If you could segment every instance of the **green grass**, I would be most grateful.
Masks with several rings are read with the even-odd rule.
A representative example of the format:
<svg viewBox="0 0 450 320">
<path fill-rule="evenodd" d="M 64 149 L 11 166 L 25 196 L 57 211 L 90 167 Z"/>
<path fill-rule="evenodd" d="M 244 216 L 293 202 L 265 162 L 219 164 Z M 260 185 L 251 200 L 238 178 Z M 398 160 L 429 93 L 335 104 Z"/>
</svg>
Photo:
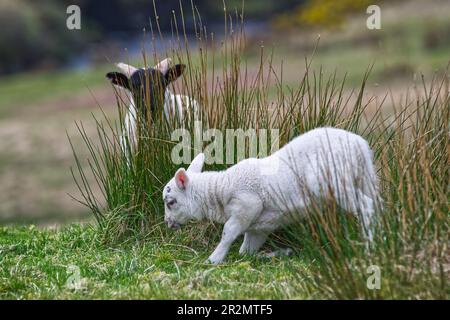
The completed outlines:
<svg viewBox="0 0 450 320">
<path fill-rule="evenodd" d="M 215 243 L 199 244 L 190 247 L 185 245 L 182 234 L 170 234 L 168 241 L 149 237 L 144 241 L 112 246 L 103 244 L 95 229 L 90 226 L 73 225 L 57 230 L 43 230 L 33 227 L 0 227 L 0 299 L 240 299 L 277 299 L 308 298 L 296 285 L 296 270 L 305 268 L 305 264 L 300 257 L 289 259 L 262 259 L 238 256 L 236 246 L 234 246 L 229 262 L 219 267 L 212 267 L 203 263 Z M 67 287 L 67 281 L 74 272 L 71 266 L 77 266 L 80 271 L 80 288 Z"/>
</svg>

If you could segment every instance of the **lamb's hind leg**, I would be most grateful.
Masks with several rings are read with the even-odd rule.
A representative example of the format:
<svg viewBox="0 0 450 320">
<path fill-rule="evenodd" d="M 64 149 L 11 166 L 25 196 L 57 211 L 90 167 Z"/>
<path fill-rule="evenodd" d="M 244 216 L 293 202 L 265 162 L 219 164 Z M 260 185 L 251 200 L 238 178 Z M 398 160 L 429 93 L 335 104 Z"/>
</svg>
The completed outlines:
<svg viewBox="0 0 450 320">
<path fill-rule="evenodd" d="M 362 199 L 361 201 L 363 208 L 359 211 L 361 211 L 361 215 L 360 219 L 362 222 L 365 238 L 371 243 L 373 240 L 374 219 L 375 209 L 375 201 L 371 198 L 361 192 L 360 193 Z"/>
<path fill-rule="evenodd" d="M 247 231 L 244 236 L 244 240 L 240 248 L 239 253 L 242 254 L 253 254 L 257 252 L 265 242 L 269 234 L 265 233 L 252 231 Z"/>
<path fill-rule="evenodd" d="M 338 204 L 344 209 L 354 214 L 358 218 L 362 225 L 363 233 L 366 240 L 366 246 L 373 241 L 373 229 L 374 225 L 373 220 L 375 212 L 375 203 L 373 199 L 368 196 L 358 189 L 346 189 L 345 192 L 341 192 L 335 196 L 338 201 Z"/>
</svg>

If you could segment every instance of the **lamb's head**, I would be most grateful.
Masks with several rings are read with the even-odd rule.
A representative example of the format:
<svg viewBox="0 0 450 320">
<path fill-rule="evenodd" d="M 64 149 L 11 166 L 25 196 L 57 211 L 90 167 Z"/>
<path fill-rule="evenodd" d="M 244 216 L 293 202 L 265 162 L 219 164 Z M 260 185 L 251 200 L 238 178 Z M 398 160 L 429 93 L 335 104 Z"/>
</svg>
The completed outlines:
<svg viewBox="0 0 450 320">
<path fill-rule="evenodd" d="M 196 200 L 196 198 L 193 193 L 193 185 L 192 180 L 196 174 L 201 173 L 204 162 L 204 154 L 200 153 L 192 162 L 187 170 L 183 168 L 178 169 L 173 178 L 165 185 L 163 192 L 163 198 L 165 209 L 165 221 L 169 228 L 179 229 L 184 224 L 191 220 L 200 220 L 202 216 L 200 205 Z"/>
<path fill-rule="evenodd" d="M 113 84 L 123 88 L 131 92 L 134 102 L 138 108 L 145 106 L 144 110 L 150 109 L 151 111 L 158 110 L 162 110 L 162 105 L 164 102 L 164 94 L 168 85 L 182 75 L 185 68 L 185 64 L 177 64 L 171 67 L 171 59 L 167 58 L 152 68 L 138 68 L 122 63 L 117 64 L 118 68 L 122 70 L 122 72 L 110 72 L 105 75 L 111 82 Z"/>
</svg>

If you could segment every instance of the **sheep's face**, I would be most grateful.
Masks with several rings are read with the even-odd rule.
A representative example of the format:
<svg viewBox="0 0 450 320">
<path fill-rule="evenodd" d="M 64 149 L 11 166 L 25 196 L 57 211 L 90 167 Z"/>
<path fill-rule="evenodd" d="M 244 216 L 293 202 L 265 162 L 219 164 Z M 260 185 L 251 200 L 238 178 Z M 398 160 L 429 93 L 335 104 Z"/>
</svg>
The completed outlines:
<svg viewBox="0 0 450 320">
<path fill-rule="evenodd" d="M 181 226 L 194 218 L 188 194 L 190 190 L 187 185 L 180 188 L 177 184 L 176 179 L 188 179 L 186 171 L 185 172 L 183 168 L 183 173 L 177 172 L 179 176 L 178 178 L 173 177 L 165 187 L 163 191 L 163 198 L 165 209 L 165 221 L 169 228 L 177 229 L 181 227 Z"/>
<path fill-rule="evenodd" d="M 165 209 L 165 221 L 169 228 L 177 229 L 191 220 L 200 220 L 202 216 L 200 205 L 192 195 L 192 179 L 195 178 L 195 174 L 201 172 L 204 161 L 204 154 L 199 154 L 192 162 L 187 171 L 183 168 L 178 169 L 174 177 L 168 182 L 163 191 L 163 198 Z"/>
<path fill-rule="evenodd" d="M 164 102 L 164 94 L 167 87 L 170 83 L 180 77 L 186 66 L 180 63 L 170 68 L 171 59 L 165 59 L 154 67 L 152 68 L 141 68 L 139 69 L 119 62 L 118 67 L 124 72 L 109 72 L 106 76 L 111 82 L 113 84 L 126 89 L 131 92 L 134 102 L 138 110 L 142 110 L 144 116 L 147 116 L 147 110 L 151 110 L 152 114 L 156 110 L 162 110 Z"/>
</svg>

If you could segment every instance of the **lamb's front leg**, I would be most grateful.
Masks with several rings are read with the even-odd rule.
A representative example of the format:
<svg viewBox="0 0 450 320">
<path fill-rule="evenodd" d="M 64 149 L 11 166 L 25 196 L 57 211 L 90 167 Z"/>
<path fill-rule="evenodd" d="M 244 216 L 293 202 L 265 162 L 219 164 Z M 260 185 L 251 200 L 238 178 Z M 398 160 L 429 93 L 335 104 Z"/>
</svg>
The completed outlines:
<svg viewBox="0 0 450 320">
<path fill-rule="evenodd" d="M 232 200 L 225 210 L 229 212 L 231 216 L 224 226 L 221 241 L 214 251 L 210 256 L 207 261 L 208 262 L 216 265 L 222 262 L 226 256 L 232 244 L 237 238 L 239 236 L 245 232 L 262 210 L 262 204 L 257 196 L 246 194 L 241 194 L 240 196 Z"/>
<path fill-rule="evenodd" d="M 223 229 L 221 241 L 220 242 L 214 251 L 207 260 L 207 262 L 216 265 L 222 262 L 226 256 L 232 244 L 237 238 L 240 235 L 246 230 L 237 217 L 231 217 L 225 224 Z"/>
</svg>

